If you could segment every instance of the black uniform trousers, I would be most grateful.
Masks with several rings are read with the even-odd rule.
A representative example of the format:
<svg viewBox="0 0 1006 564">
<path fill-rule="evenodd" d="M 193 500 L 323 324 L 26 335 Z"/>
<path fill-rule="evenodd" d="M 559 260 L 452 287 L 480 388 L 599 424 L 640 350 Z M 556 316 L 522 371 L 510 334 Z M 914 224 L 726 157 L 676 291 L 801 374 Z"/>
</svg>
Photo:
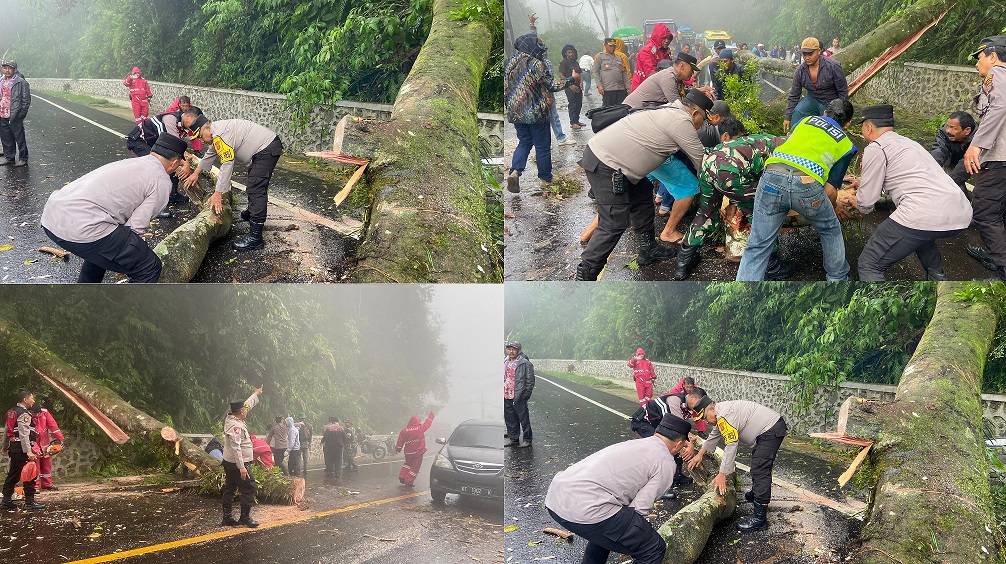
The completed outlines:
<svg viewBox="0 0 1006 564">
<path fill-rule="evenodd" d="M 771 500 L 772 470 L 776 456 L 788 429 L 784 420 L 781 416 L 773 427 L 758 436 L 752 450 L 751 468 L 752 488 L 755 502 L 767 505 Z"/>
<path fill-rule="evenodd" d="M 131 230 L 128 226 L 120 225 L 109 234 L 96 241 L 87 243 L 78 243 L 62 240 L 43 226 L 46 235 L 61 247 L 84 260 L 78 279 L 78 283 L 100 283 L 108 270 L 128 275 L 130 283 L 156 283 L 161 275 L 162 262 L 140 235 Z"/>
<path fill-rule="evenodd" d="M 258 223 L 264 223 L 267 215 L 267 194 L 270 180 L 276 165 L 283 151 L 283 145 L 277 136 L 267 147 L 254 155 L 247 172 L 248 178 L 247 188 L 248 206 L 251 221 Z"/>
<path fill-rule="evenodd" d="M 617 105 L 623 103 L 629 92 L 625 90 L 606 90 L 602 96 L 602 105 L 606 107 L 607 106 Z"/>
<path fill-rule="evenodd" d="M 1006 161 L 986 162 L 977 176 L 972 196 L 973 216 L 973 223 L 980 233 L 984 246 L 989 250 L 989 254 L 995 263 L 1001 267 L 1006 266 L 1006 224 L 1004 224 L 1004 213 L 1006 213 Z"/>
<path fill-rule="evenodd" d="M 548 511 L 552 518 L 566 529 L 588 541 L 582 564 L 605 564 L 611 551 L 631 555 L 635 564 L 661 564 L 666 550 L 666 543 L 648 521 L 631 507 L 625 506 L 611 517 L 595 524 L 586 525 L 570 522 L 558 516 L 550 508 Z"/>
<path fill-rule="evenodd" d="M 240 491 L 241 495 L 240 504 L 241 512 L 242 516 L 249 515 L 251 509 L 255 502 L 255 497 L 257 490 L 257 482 L 249 469 L 248 474 L 248 480 L 242 480 L 240 476 L 240 471 L 235 463 L 224 461 L 222 462 L 225 472 L 225 484 L 222 491 L 222 506 L 224 515 L 231 515 L 235 491 Z"/>
<path fill-rule="evenodd" d="M 654 228 L 653 187 L 650 181 L 644 177 L 637 183 L 631 183 L 627 177 L 623 179 L 624 194 L 614 194 L 612 177 L 616 171 L 598 160 L 589 147 L 586 147 L 581 163 L 595 197 L 599 219 L 597 227 L 581 257 L 582 262 L 590 267 L 599 268 L 603 267 L 626 229 L 632 225 L 641 242 L 655 237 Z"/>
<path fill-rule="evenodd" d="M 945 275 L 942 258 L 936 240 L 952 237 L 964 231 L 964 229 L 945 231 L 927 231 L 908 228 L 888 218 L 880 224 L 865 246 L 858 260 L 858 272 L 860 281 L 886 281 L 884 274 L 888 268 L 909 255 L 915 253 L 930 279 L 938 279 L 932 275 Z"/>
<path fill-rule="evenodd" d="M 532 432 L 527 401 L 527 399 L 521 400 L 512 400 L 504 398 L 504 418 L 508 436 L 513 441 L 526 441 L 530 442 L 532 439 Z M 523 428 L 523 436 L 521 433 Z"/>
<path fill-rule="evenodd" d="M 10 464 L 6 478 L 3 486 L 2 493 L 4 500 L 10 501 L 13 495 L 16 484 L 21 481 L 21 471 L 29 460 L 27 454 L 11 448 L 10 453 Z M 32 480 L 28 482 L 24 482 L 24 493 L 27 501 L 33 499 L 36 492 L 36 480 Z"/>
<path fill-rule="evenodd" d="M 568 103 L 568 113 L 571 125 L 579 123 L 581 110 L 582 110 L 583 92 L 581 91 L 574 92 L 570 88 L 566 88 L 565 93 Z"/>
<path fill-rule="evenodd" d="M 326 444 L 324 447 L 324 454 L 326 470 L 326 474 L 334 474 L 337 476 L 341 476 L 343 464 L 343 446 L 334 444 L 330 445 Z"/>
</svg>

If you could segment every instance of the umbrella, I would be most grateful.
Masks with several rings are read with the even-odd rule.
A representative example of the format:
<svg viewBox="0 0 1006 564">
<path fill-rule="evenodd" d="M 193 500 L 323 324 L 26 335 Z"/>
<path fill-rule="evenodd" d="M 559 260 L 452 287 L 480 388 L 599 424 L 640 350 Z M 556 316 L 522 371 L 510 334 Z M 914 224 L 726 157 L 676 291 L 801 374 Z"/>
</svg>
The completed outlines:
<svg viewBox="0 0 1006 564">
<path fill-rule="evenodd" d="M 627 37 L 643 35 L 643 32 L 639 29 L 635 27 L 631 26 L 627 26 L 618 29 L 611 33 L 611 38 L 623 38 Z"/>
</svg>

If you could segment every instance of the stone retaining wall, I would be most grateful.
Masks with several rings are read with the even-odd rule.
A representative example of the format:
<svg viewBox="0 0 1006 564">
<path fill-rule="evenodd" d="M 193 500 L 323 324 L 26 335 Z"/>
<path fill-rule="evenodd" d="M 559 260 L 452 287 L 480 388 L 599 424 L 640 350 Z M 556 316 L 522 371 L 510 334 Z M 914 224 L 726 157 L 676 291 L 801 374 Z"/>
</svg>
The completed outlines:
<svg viewBox="0 0 1006 564">
<path fill-rule="evenodd" d="M 279 94 L 183 85 L 150 81 L 154 97 L 151 103 L 151 112 L 155 114 L 166 108 L 180 95 L 187 95 L 212 119 L 240 118 L 256 122 L 277 132 L 289 152 L 298 152 L 332 150 L 332 130 L 346 114 L 368 119 L 390 120 L 392 105 L 349 101 L 337 101 L 335 110 L 315 108 L 309 129 L 294 131 L 291 125 L 291 112 L 284 108 L 287 98 Z M 124 107 L 129 107 L 126 88 L 119 79 L 32 78 L 29 82 L 33 89 L 69 92 L 105 99 Z M 487 142 L 494 156 L 502 156 L 504 117 L 499 114 L 478 113 L 480 137 Z"/>
<path fill-rule="evenodd" d="M 977 93 L 980 77 L 974 67 L 895 61 L 890 63 L 866 83 L 858 92 L 871 99 L 919 112 L 925 116 L 947 115 L 955 111 L 962 110 L 974 113 L 971 107 L 971 99 Z M 792 83 L 792 77 L 785 77 L 765 72 L 762 77 L 787 93 Z M 849 83 L 866 70 L 863 66 L 848 77 Z"/>
<path fill-rule="evenodd" d="M 810 413 L 797 415 L 791 399 L 793 394 L 784 389 L 790 378 L 782 375 L 697 367 L 653 362 L 657 377 L 654 393 L 668 392 L 683 376 L 692 376 L 698 385 L 717 401 L 744 399 L 763 404 L 781 413 L 793 431 L 799 433 L 825 432 L 834 431 L 837 413 L 843 401 L 850 396 L 893 402 L 896 386 L 845 382 L 841 383 L 838 391 L 820 392 Z M 608 379 L 633 387 L 632 372 L 626 364 L 627 360 L 580 360 L 532 359 L 536 373 L 563 372 Z M 1006 395 L 983 394 L 984 416 L 994 428 L 997 436 L 1006 436 Z"/>
</svg>

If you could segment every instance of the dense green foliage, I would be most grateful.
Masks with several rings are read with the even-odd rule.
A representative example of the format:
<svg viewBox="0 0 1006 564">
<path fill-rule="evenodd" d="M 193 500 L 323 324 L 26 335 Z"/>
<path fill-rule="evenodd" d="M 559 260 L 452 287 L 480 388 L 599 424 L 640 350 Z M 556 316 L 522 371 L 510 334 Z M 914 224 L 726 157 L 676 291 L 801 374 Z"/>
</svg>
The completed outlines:
<svg viewBox="0 0 1006 564">
<path fill-rule="evenodd" d="M 432 0 L 339 0 L 331 3 L 318 0 L 166 0 L 155 2 L 131 2 L 127 0 L 78 0 L 54 5 L 44 2 L 28 2 L 9 18 L 21 32 L 0 43 L 28 77 L 65 76 L 76 78 L 124 78 L 135 64 L 151 80 L 207 86 L 286 93 L 303 123 L 313 106 L 328 106 L 341 99 L 375 102 L 393 102 L 429 32 L 432 15 Z M 494 35 L 494 54 L 482 88 L 481 107 L 486 111 L 497 111 L 502 103 L 502 0 L 461 0 L 455 18 L 485 21 Z M 155 101 L 154 106 L 167 105 L 170 100 Z"/>
<path fill-rule="evenodd" d="M 768 122 L 763 105 L 759 98 L 761 91 L 759 84 L 759 67 L 757 59 L 751 58 L 744 64 L 741 76 L 727 73 L 723 75 L 723 92 L 725 101 L 729 104 L 732 113 L 739 118 L 749 134 L 765 132 Z"/>
<path fill-rule="evenodd" d="M 447 390 L 439 323 L 429 308 L 432 290 L 422 286 L 382 287 L 379 300 L 368 287 L 310 288 L 291 286 L 270 288 L 161 286 L 156 288 L 58 287 L 12 287 L 0 289 L 0 316 L 19 324 L 61 358 L 103 383 L 132 404 L 184 432 L 219 432 L 228 402 L 247 398 L 256 386 L 265 386 L 261 404 L 248 416 L 252 431 L 264 430 L 276 415 L 304 413 L 318 427 L 330 414 L 359 421 L 367 432 L 399 429 L 412 413 L 424 413 L 442 399 Z M 5 405 L 13 405 L 18 389 L 32 389 L 50 405 L 62 427 L 99 434 L 82 415 L 54 392 L 22 360 L 4 355 L 0 346 L 0 387 Z"/>
<path fill-rule="evenodd" d="M 927 282 L 876 284 L 699 283 L 591 285 L 536 284 L 506 284 L 506 338 L 521 340 L 526 353 L 532 358 L 627 359 L 640 346 L 655 361 L 786 374 L 792 377 L 791 387 L 798 402 L 808 402 L 817 386 L 833 386 L 845 380 L 873 383 L 895 384 L 917 345 L 935 307 L 935 286 Z M 986 366 L 983 389 L 990 394 L 1006 392 L 1006 364 L 1003 353 L 1006 334 L 999 333 Z"/>
</svg>

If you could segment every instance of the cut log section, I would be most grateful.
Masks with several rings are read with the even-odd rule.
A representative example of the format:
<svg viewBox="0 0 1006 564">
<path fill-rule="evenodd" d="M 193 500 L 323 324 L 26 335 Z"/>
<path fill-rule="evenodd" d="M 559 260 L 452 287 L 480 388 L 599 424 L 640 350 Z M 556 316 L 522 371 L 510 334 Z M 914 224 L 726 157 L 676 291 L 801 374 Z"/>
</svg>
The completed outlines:
<svg viewBox="0 0 1006 564">
<path fill-rule="evenodd" d="M 60 382 L 39 370 L 38 368 L 32 367 L 49 384 L 62 393 L 82 411 L 114 442 L 119 445 L 123 444 L 129 440 L 129 436 L 117 425 L 109 418 L 92 404 Z"/>
<path fill-rule="evenodd" d="M 196 216 L 173 231 L 155 247 L 154 251 L 162 261 L 162 270 L 159 283 L 182 283 L 190 281 L 199 270 L 211 243 L 228 235 L 233 225 L 233 196 L 229 191 L 222 199 L 222 212 L 218 215 L 214 213 L 208 203 L 209 196 L 213 195 L 213 190 L 206 191 L 200 188 L 189 192 L 194 201 L 201 202 L 199 206 L 201 210 Z M 200 193 L 206 195 L 204 200 L 195 197 Z"/>
<path fill-rule="evenodd" d="M 572 533 L 564 530 L 553 528 L 545 528 L 541 531 L 544 533 L 554 535 L 563 539 L 568 542 L 573 543 L 575 539 L 575 535 Z"/>
</svg>

